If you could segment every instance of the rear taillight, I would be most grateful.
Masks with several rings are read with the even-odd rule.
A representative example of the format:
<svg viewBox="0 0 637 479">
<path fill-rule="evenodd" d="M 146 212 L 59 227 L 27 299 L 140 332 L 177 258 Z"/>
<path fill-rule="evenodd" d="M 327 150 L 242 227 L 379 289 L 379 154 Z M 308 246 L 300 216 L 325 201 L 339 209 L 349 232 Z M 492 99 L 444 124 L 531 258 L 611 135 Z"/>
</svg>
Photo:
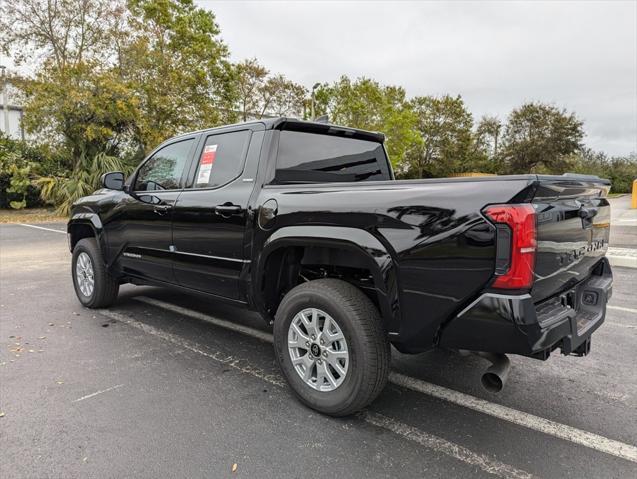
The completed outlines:
<svg viewBox="0 0 637 479">
<path fill-rule="evenodd" d="M 536 216 L 534 208 L 529 204 L 520 204 L 518 205 L 495 205 L 487 207 L 484 212 L 488 218 L 494 222 L 497 230 L 496 263 L 496 278 L 492 286 L 496 288 L 511 289 L 526 289 L 532 287 L 535 263 L 536 246 Z"/>
</svg>

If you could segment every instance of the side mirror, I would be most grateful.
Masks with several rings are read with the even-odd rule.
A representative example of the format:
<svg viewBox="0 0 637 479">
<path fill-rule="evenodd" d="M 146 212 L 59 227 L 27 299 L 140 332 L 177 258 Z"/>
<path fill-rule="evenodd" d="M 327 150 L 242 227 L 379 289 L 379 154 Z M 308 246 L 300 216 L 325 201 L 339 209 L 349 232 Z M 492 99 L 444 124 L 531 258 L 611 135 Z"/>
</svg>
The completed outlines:
<svg viewBox="0 0 637 479">
<path fill-rule="evenodd" d="M 123 172 L 109 172 L 102 175 L 101 179 L 101 183 L 104 188 L 115 190 L 123 190 L 124 186 L 125 178 Z"/>
</svg>

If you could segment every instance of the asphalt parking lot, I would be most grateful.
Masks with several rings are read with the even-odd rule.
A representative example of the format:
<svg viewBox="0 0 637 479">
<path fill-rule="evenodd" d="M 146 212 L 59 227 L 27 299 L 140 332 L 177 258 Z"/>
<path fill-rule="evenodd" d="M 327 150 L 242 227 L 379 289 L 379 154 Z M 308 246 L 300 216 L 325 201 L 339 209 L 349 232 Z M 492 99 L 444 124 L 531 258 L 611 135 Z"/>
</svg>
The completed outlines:
<svg viewBox="0 0 637 479">
<path fill-rule="evenodd" d="M 344 419 L 327 418 L 304 407 L 295 400 L 276 367 L 268 327 L 251 313 L 158 288 L 122 286 L 117 304 L 106 312 L 83 309 L 75 298 L 70 277 L 70 261 L 63 224 L 43 224 L 36 227 L 0 224 L 0 478 L 170 477 L 442 477 L 633 477 L 637 476 L 637 269 L 615 267 L 615 285 L 605 324 L 594 334 L 591 354 L 584 358 L 553 356 L 546 362 L 512 356 L 511 377 L 503 392 L 495 396 L 481 389 L 479 379 L 487 361 L 440 351 L 408 357 L 393 351 L 393 378 L 381 395 L 364 414 Z"/>
</svg>

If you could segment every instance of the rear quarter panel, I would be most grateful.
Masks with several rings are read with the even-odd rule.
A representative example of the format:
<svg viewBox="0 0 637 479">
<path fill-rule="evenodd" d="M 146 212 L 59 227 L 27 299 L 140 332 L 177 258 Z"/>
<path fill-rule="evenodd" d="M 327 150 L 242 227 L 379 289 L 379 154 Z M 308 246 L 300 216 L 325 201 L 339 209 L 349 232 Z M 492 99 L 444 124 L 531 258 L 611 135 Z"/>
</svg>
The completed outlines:
<svg viewBox="0 0 637 479">
<path fill-rule="evenodd" d="M 479 212 L 487 204 L 508 202 L 521 194 L 530 184 L 529 177 L 393 181 L 320 185 L 267 186 L 262 189 L 257 200 L 257 206 L 274 199 L 278 205 L 278 212 L 274 226 L 269 231 L 259 231 L 255 236 L 255 245 L 258 249 L 276 229 L 287 226 L 316 225 L 341 226 L 364 229 L 376 237 L 387 249 L 398 268 L 398 297 L 394 299 L 399 304 L 400 318 L 400 334 L 396 341 L 402 343 L 404 349 L 425 350 L 433 346 L 437 332 L 444 321 L 471 300 L 483 288 L 493 275 L 495 250 L 494 229 Z"/>
</svg>

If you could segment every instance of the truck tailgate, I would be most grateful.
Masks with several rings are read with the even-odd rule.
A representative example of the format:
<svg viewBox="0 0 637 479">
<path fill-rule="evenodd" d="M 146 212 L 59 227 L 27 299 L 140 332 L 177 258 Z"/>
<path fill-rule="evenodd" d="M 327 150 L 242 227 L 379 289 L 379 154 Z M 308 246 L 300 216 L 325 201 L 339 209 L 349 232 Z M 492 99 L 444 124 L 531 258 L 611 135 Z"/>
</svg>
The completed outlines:
<svg viewBox="0 0 637 479">
<path fill-rule="evenodd" d="M 592 270 L 607 251 L 610 226 L 610 206 L 606 197 L 610 188 L 610 182 L 598 178 L 571 176 L 538 176 L 539 184 L 532 201 L 536 209 L 537 217 L 537 247 L 535 273 L 535 279 L 531 294 L 536 303 L 570 288 L 589 277 Z"/>
</svg>

